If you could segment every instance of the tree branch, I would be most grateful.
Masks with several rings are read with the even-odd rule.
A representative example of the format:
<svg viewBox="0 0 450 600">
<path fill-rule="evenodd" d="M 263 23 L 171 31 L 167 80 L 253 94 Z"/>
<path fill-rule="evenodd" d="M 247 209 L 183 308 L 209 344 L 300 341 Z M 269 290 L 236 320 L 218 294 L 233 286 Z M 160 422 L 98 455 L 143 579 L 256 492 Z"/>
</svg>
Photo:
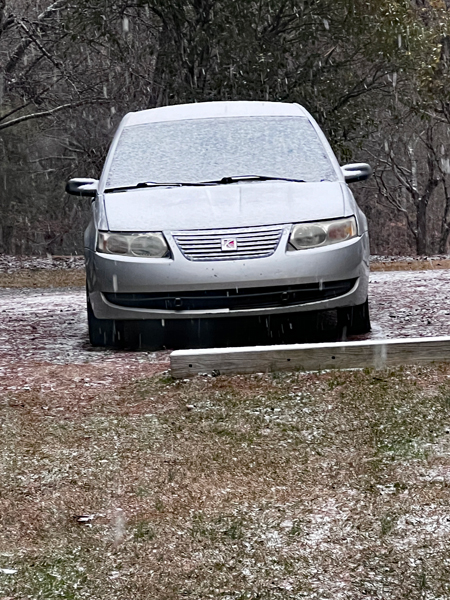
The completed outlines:
<svg viewBox="0 0 450 600">
<path fill-rule="evenodd" d="M 0 131 L 7 128 L 14 126 L 27 121 L 41 118 L 53 115 L 60 111 L 72 108 L 76 108 L 83 105 L 91 104 L 96 103 L 108 103 L 109 101 L 102 98 L 100 99 L 84 100 L 72 103 L 68 103 L 54 108 L 49 110 L 36 113 L 33 113 L 16 118 L 1 124 L 0 125 Z"/>
<path fill-rule="evenodd" d="M 11 15 L 6 16 L 5 14 L 6 4 L 6 0 L 0 0 L 0 35 L 12 27 L 15 21 L 14 17 Z"/>
<path fill-rule="evenodd" d="M 23 110 L 29 106 L 34 103 L 37 104 L 44 94 L 51 90 L 51 89 L 63 79 L 63 75 L 50 85 L 36 95 L 35 95 L 33 99 L 29 100 L 21 105 L 0 116 L 0 123 L 14 114 Z"/>
<path fill-rule="evenodd" d="M 387 168 L 393 168 L 387 161 L 382 161 L 385 165 L 380 174 L 375 174 L 374 178 L 378 188 L 378 190 L 381 195 L 390 205 L 392 207 L 404 215 L 409 229 L 416 240 L 417 237 L 417 231 L 412 222 L 408 209 L 402 205 L 395 193 L 391 192 L 391 187 L 385 182 L 384 178 Z"/>
<path fill-rule="evenodd" d="M 5 67 L 4 72 L 7 74 L 13 71 L 29 46 L 33 43 L 33 39 L 27 38 L 21 41 L 15 49 Z M 37 18 L 38 23 L 48 19 L 56 11 L 65 7 L 69 0 L 57 0 L 44 10 Z"/>
</svg>

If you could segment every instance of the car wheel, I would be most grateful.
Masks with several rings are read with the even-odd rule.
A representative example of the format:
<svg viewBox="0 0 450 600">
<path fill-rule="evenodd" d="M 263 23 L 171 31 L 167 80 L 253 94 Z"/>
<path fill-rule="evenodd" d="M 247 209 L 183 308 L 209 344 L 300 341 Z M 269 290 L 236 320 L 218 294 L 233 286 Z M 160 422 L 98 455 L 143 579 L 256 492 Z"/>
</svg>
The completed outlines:
<svg viewBox="0 0 450 600">
<path fill-rule="evenodd" d="M 361 335 L 370 332 L 371 328 L 369 311 L 368 298 L 364 303 L 360 305 L 338 309 L 338 317 L 343 334 L 343 337 L 350 335 Z"/>
<path fill-rule="evenodd" d="M 89 335 L 89 339 L 92 346 L 100 347 L 115 346 L 119 342 L 116 329 L 116 321 L 108 319 L 99 319 L 95 317 L 89 297 L 89 293 L 87 290 L 87 314 Z"/>
<path fill-rule="evenodd" d="M 338 319 L 337 310 L 330 310 L 320 311 L 317 316 L 317 330 L 320 332 L 334 332 L 338 324 Z"/>
</svg>

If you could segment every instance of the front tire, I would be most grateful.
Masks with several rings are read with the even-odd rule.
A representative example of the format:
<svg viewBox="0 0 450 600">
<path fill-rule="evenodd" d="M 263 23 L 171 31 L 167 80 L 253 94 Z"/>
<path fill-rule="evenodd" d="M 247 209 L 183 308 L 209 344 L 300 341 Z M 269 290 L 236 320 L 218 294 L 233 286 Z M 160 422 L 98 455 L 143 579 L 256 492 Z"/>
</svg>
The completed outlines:
<svg viewBox="0 0 450 600">
<path fill-rule="evenodd" d="M 371 328 L 368 299 L 364 303 L 360 305 L 338 309 L 338 318 L 344 337 L 350 335 L 361 335 L 370 332 Z"/>
<path fill-rule="evenodd" d="M 106 319 L 99 319 L 95 317 L 89 297 L 89 293 L 87 290 L 87 314 L 89 337 L 91 345 L 95 347 L 113 347 L 117 345 L 119 341 L 118 337 L 118 333 L 116 329 L 116 323 L 114 320 Z"/>
<path fill-rule="evenodd" d="M 90 300 L 88 290 L 86 290 L 87 300 L 87 314 L 89 337 L 91 345 L 95 347 L 108 347 L 118 349 L 141 350 L 160 350 L 166 348 L 165 333 L 165 329 L 160 320 L 126 320 L 98 319 L 94 314 Z M 190 347 L 188 343 L 186 347 Z"/>
</svg>

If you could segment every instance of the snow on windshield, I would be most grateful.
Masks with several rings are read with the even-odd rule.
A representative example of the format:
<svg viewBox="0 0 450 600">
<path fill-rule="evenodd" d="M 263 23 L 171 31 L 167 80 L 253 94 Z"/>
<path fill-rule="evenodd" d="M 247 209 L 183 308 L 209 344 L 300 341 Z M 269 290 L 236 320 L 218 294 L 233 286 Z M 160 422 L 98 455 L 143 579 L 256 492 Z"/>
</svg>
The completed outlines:
<svg viewBox="0 0 450 600">
<path fill-rule="evenodd" d="M 130 126 L 122 131 L 108 176 L 106 187 L 110 188 L 135 185 L 142 182 L 198 182 L 219 180 L 226 176 L 255 175 L 299 179 L 307 181 L 336 180 L 337 176 L 322 144 L 310 122 L 304 117 L 267 117 L 242 117 L 202 119 L 161 122 Z"/>
</svg>

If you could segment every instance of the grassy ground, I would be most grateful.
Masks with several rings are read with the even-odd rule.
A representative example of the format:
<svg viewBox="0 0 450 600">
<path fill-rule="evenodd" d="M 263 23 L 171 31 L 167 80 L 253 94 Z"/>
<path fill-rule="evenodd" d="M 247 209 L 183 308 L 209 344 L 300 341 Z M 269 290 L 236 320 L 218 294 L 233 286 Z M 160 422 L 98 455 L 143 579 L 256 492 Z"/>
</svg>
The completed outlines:
<svg viewBox="0 0 450 600">
<path fill-rule="evenodd" d="M 0 399 L 0 599 L 34 599 L 220 599 L 446 599 L 450 597 L 449 512 L 450 458 L 450 366 L 357 372 L 239 376 L 174 381 L 165 375 L 100 390 L 90 403 L 81 405 L 50 389 L 45 396 L 35 388 L 15 391 Z"/>
<path fill-rule="evenodd" d="M 370 265 L 370 271 L 408 271 L 412 270 L 417 271 L 422 270 L 445 269 L 450 269 L 450 260 L 446 259 L 434 259 L 422 259 L 408 261 L 404 260 L 388 261 L 372 262 Z"/>
<path fill-rule="evenodd" d="M 55 270 L 35 269 L 24 269 L 11 273 L 0 272 L 0 288 L 41 288 L 85 286 L 85 274 L 84 269 L 61 269 Z"/>
</svg>

